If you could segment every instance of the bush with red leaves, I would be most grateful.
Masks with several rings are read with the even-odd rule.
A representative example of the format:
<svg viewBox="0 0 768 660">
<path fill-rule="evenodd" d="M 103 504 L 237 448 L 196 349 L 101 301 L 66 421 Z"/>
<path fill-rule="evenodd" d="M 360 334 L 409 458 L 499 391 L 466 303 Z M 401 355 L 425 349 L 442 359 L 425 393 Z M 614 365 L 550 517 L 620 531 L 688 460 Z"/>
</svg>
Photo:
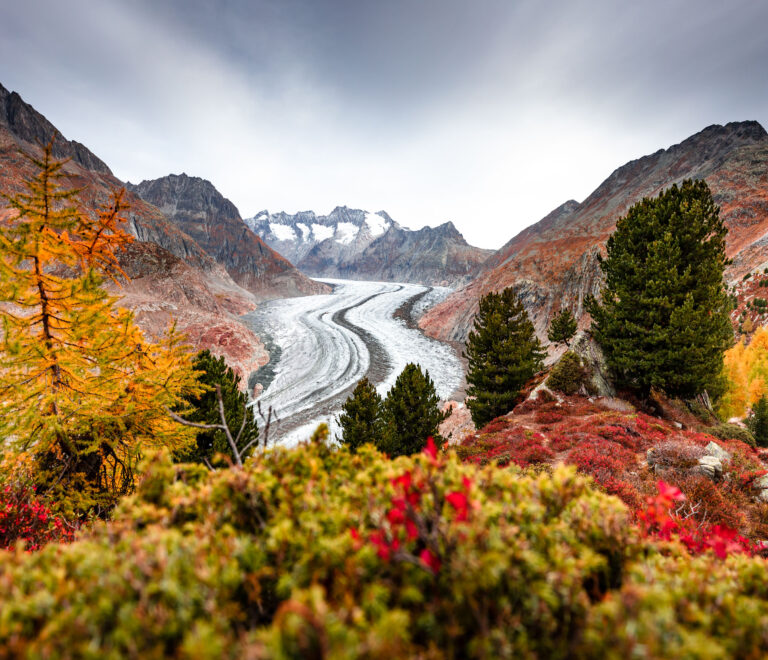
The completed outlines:
<svg viewBox="0 0 768 660">
<path fill-rule="evenodd" d="M 58 515 L 52 514 L 47 504 L 28 486 L 19 486 L 5 485 L 2 490 L 2 498 L 0 502 L 0 549 L 8 549 L 18 541 L 23 541 L 27 550 L 35 550 L 50 542 L 67 542 L 73 539 L 75 526 L 68 523 Z"/>
<path fill-rule="evenodd" d="M 506 429 L 510 426 L 510 421 L 503 417 L 499 417 L 489 422 L 486 426 L 481 429 L 480 433 L 484 434 L 488 434 L 497 433 L 502 431 Z"/>
<path fill-rule="evenodd" d="M 549 410 L 540 410 L 534 414 L 534 421 L 539 424 L 545 425 L 549 425 L 557 423 L 563 420 L 564 416 L 561 411 Z"/>
<path fill-rule="evenodd" d="M 637 452 L 645 444 L 641 435 L 628 425 L 625 426 L 609 424 L 602 427 L 597 430 L 597 435 L 607 440 L 615 442 L 628 449 Z"/>
<path fill-rule="evenodd" d="M 594 477 L 598 482 L 602 483 L 609 477 L 620 478 L 626 471 L 635 469 L 637 465 L 637 458 L 635 453 L 616 442 L 597 437 L 593 437 L 583 441 L 568 453 L 567 462 L 576 465 L 579 470 Z"/>
<path fill-rule="evenodd" d="M 693 554 L 699 554 L 711 550 L 720 558 L 724 559 L 730 554 L 754 554 L 758 548 L 732 528 L 722 525 L 701 525 L 691 518 L 682 518 L 676 515 L 676 506 L 688 499 L 679 489 L 660 480 L 657 485 L 658 495 L 647 498 L 645 509 L 638 515 L 643 533 L 646 537 L 663 541 L 678 540 Z"/>
<path fill-rule="evenodd" d="M 366 540 L 375 547 L 378 555 L 383 561 L 405 562 L 417 565 L 434 574 L 438 573 L 442 564 L 441 555 L 452 550 L 461 535 L 454 529 L 456 524 L 466 522 L 474 505 L 470 498 L 472 483 L 467 477 L 463 477 L 461 489 L 446 493 L 441 498 L 437 485 L 437 470 L 442 464 L 433 438 L 429 437 L 423 452 L 429 460 L 428 470 L 407 471 L 390 481 L 395 492 L 381 527 L 367 535 L 367 540 L 356 527 L 349 530 L 356 545 L 361 546 Z M 440 539 L 445 547 L 441 548 Z"/>
<path fill-rule="evenodd" d="M 517 427 L 500 433 L 490 434 L 484 434 L 479 437 L 471 436 L 465 439 L 457 449 L 458 455 L 464 460 L 481 465 L 494 463 L 502 467 L 514 463 L 521 467 L 547 462 L 554 458 L 554 453 L 548 448 L 543 445 L 544 437 L 540 434 Z"/>
</svg>

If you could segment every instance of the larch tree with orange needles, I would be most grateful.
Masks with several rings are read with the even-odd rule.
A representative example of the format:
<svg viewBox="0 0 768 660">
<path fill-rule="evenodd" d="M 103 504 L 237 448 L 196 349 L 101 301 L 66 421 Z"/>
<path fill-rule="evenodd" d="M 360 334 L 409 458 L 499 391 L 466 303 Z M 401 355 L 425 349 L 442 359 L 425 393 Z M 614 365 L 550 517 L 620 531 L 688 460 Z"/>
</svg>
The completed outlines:
<svg viewBox="0 0 768 660">
<path fill-rule="evenodd" d="M 5 474 L 19 471 L 31 477 L 35 484 L 70 512 L 108 511 L 119 496 L 132 490 L 137 461 L 145 448 L 164 445 L 176 450 L 190 442 L 192 433 L 170 421 L 165 411 L 197 388 L 188 351 L 172 327 L 160 344 L 147 343 L 129 311 L 115 307 L 116 298 L 103 289 L 103 279 L 124 276 L 115 252 L 133 239 L 121 228 L 124 190 L 114 192 L 110 205 L 94 216 L 77 207 L 78 189 L 65 187 L 64 162 L 52 158 L 53 141 L 43 149 L 42 158 L 26 155 L 38 172 L 26 182 L 26 192 L 5 198 L 14 214 L 0 225 L 0 430 L 2 460 Z"/>
</svg>

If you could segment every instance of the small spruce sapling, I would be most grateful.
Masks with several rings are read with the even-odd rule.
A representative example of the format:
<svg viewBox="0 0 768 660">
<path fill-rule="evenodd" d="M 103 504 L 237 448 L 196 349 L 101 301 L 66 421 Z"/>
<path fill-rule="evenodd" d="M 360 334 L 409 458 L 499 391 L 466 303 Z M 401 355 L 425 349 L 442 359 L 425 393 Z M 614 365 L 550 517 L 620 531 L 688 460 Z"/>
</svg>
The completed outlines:
<svg viewBox="0 0 768 660">
<path fill-rule="evenodd" d="M 338 421 L 342 431 L 338 441 L 354 453 L 365 444 L 375 444 L 381 441 L 384 429 L 382 399 L 368 379 L 363 377 L 357 384 L 352 394 L 342 406 L 342 412 L 339 416 Z"/>
<path fill-rule="evenodd" d="M 438 430 L 439 426 L 449 415 L 440 410 L 439 401 L 434 384 L 428 372 L 422 372 L 420 365 L 409 363 L 402 371 L 383 403 L 384 417 L 384 434 L 377 442 L 377 447 L 393 458 L 402 455 L 413 455 L 423 450 L 429 437 L 433 438 L 438 448 L 443 442 Z"/>
<path fill-rule="evenodd" d="M 577 323 L 570 310 L 564 307 L 552 320 L 548 333 L 548 340 L 553 343 L 565 343 L 566 347 L 570 347 L 569 342 L 575 334 L 577 329 Z"/>
</svg>

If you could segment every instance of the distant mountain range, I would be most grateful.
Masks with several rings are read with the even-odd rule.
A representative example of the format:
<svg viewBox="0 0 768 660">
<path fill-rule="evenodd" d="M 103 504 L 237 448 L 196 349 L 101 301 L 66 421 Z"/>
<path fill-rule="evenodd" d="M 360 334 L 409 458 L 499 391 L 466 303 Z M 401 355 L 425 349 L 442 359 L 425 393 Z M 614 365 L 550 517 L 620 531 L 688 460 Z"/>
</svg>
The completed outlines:
<svg viewBox="0 0 768 660">
<path fill-rule="evenodd" d="M 456 287 L 469 282 L 492 252 L 468 244 L 452 223 L 448 222 L 435 228 L 428 227 L 415 231 L 403 228 L 384 211 L 374 213 L 340 206 L 324 217 L 309 210 L 295 214 L 261 212 L 245 221 L 265 242 L 296 265 L 302 272 L 315 277 L 328 277 L 361 280 L 397 281 Z"/>
<path fill-rule="evenodd" d="M 598 293 L 601 283 L 598 257 L 617 220 L 635 203 L 687 178 L 705 179 L 711 188 L 729 232 L 727 236 L 727 254 L 733 261 L 725 273 L 730 282 L 740 280 L 745 273 L 768 266 L 768 134 L 758 122 L 747 121 L 711 126 L 678 144 L 626 164 L 616 170 L 583 202 L 568 201 L 535 224 L 522 231 L 486 261 L 477 277 L 422 317 L 420 325 L 428 334 L 441 339 L 465 341 L 481 295 L 510 286 L 515 288 L 531 316 L 540 337 L 545 338 L 549 321 L 563 306 L 571 309 L 584 325 L 588 322 L 583 309 L 584 296 Z"/>
</svg>

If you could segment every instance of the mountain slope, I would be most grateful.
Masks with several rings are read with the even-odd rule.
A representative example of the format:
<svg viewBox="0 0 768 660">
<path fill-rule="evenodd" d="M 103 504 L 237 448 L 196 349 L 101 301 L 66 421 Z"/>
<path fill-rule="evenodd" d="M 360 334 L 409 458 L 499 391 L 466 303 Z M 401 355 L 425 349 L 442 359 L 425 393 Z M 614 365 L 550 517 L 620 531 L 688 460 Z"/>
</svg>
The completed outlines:
<svg viewBox="0 0 768 660">
<path fill-rule="evenodd" d="M 313 294 L 329 291 L 327 286 L 309 279 L 284 258 L 268 246 L 246 226 L 233 203 L 222 196 L 208 180 L 183 174 L 167 176 L 153 180 L 146 180 L 136 185 L 128 183 L 127 188 L 158 208 L 180 229 L 190 236 L 211 256 L 225 267 L 232 278 L 240 285 L 261 299 Z"/>
<path fill-rule="evenodd" d="M 452 223 L 446 223 L 436 228 L 426 227 L 416 232 L 402 227 L 383 211 L 373 214 L 362 210 L 336 207 L 328 216 L 319 216 L 310 211 L 289 215 L 285 213 L 269 214 L 266 210 L 246 221 L 267 243 L 296 264 L 302 271 L 314 276 L 367 280 L 401 281 L 434 285 L 459 286 L 479 272 L 481 265 L 492 252 L 468 245 Z"/>
<path fill-rule="evenodd" d="M 208 348 L 221 355 L 244 377 L 268 360 L 267 354 L 258 338 L 232 317 L 256 308 L 256 297 L 235 283 L 223 267 L 210 256 L 189 236 L 180 230 L 155 207 L 129 191 L 125 200 L 131 207 L 126 213 L 129 231 L 137 238 L 128 249 L 118 255 L 120 263 L 130 279 L 119 288 L 111 286 L 122 298 L 120 304 L 135 311 L 138 323 L 150 336 L 160 334 L 171 320 L 175 320 L 179 328 L 187 334 L 191 343 L 198 348 Z M 23 189 L 23 181 L 34 174 L 34 167 L 19 153 L 19 149 L 34 154 L 40 154 L 39 144 L 49 142 L 58 132 L 52 124 L 14 92 L 9 92 L 0 84 L 0 193 L 15 193 Z M 110 191 L 123 186 L 106 165 L 80 143 L 67 140 L 59 135 L 54 144 L 55 157 L 72 159 L 63 167 L 73 186 L 84 188 L 80 198 L 86 211 L 91 211 L 110 201 Z M 7 208 L 0 208 L 0 221 L 11 213 Z"/>
<path fill-rule="evenodd" d="M 480 296 L 512 285 L 521 297 L 541 337 L 545 337 L 549 321 L 562 305 L 569 307 L 578 317 L 583 316 L 583 297 L 600 289 L 600 274 L 597 257 L 620 217 L 635 203 L 644 197 L 657 195 L 663 189 L 686 178 L 705 179 L 710 186 L 728 229 L 727 251 L 733 262 L 726 274 L 730 280 L 737 279 L 768 260 L 768 135 L 761 125 L 753 121 L 710 126 L 679 144 L 630 162 L 616 170 L 582 203 L 568 201 L 537 223 L 519 233 L 488 260 L 475 280 L 431 310 L 420 320 L 420 327 L 436 338 L 464 341 L 470 328 Z"/>
</svg>

